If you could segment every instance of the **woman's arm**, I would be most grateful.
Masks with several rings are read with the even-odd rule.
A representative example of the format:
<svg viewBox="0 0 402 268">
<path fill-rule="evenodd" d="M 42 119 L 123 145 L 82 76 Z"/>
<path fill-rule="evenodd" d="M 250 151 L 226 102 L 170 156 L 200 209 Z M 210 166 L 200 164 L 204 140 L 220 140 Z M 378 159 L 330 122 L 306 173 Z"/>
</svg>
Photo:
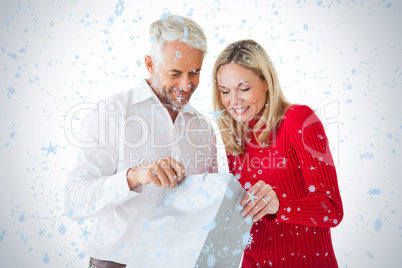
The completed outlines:
<svg viewBox="0 0 402 268">
<path fill-rule="evenodd" d="M 302 198 L 294 198 L 283 196 L 278 196 L 280 205 L 275 221 L 280 222 L 288 222 L 317 227 L 335 227 L 340 223 L 343 217 L 343 208 L 338 186 L 336 171 L 325 132 L 322 124 L 313 111 L 308 106 L 299 106 L 289 113 L 286 120 L 290 120 L 290 143 L 297 155 L 299 168 L 301 172 L 307 196 Z"/>
</svg>

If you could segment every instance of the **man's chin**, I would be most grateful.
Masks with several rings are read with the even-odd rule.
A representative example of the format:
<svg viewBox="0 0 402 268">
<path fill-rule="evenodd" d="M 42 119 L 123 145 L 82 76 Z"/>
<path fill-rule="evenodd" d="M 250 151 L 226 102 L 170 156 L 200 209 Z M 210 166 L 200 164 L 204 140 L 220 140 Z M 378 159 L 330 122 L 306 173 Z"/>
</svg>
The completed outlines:
<svg viewBox="0 0 402 268">
<path fill-rule="evenodd" d="M 177 110 L 181 109 L 189 103 L 187 102 L 182 102 L 184 103 L 171 105 L 171 109 L 173 110 Z"/>
<path fill-rule="evenodd" d="M 170 104 L 175 107 L 177 108 L 175 109 L 179 109 L 183 107 L 188 104 L 190 99 L 188 98 L 183 99 L 174 101 L 173 102 L 170 98 Z"/>
</svg>

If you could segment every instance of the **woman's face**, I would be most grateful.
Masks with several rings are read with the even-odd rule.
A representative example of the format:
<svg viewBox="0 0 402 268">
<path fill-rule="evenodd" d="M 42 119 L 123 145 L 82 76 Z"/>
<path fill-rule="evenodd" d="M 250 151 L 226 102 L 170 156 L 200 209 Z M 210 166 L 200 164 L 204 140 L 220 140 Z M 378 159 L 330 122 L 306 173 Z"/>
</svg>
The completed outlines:
<svg viewBox="0 0 402 268">
<path fill-rule="evenodd" d="M 218 87 L 220 91 L 220 96 L 222 103 L 237 122 L 247 122 L 254 118 L 264 107 L 266 103 L 266 93 L 268 89 L 268 86 L 265 80 L 261 80 L 259 76 L 252 71 L 234 63 L 229 64 L 219 67 L 217 75 Z"/>
</svg>

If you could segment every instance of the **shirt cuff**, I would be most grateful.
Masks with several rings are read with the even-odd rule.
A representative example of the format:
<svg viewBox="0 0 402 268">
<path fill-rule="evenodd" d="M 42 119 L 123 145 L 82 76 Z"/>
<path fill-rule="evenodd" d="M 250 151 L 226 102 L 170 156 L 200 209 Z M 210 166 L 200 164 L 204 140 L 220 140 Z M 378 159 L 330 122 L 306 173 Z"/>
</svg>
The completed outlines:
<svg viewBox="0 0 402 268">
<path fill-rule="evenodd" d="M 142 193 L 142 185 L 137 186 L 131 191 L 130 191 L 127 180 L 127 173 L 128 169 L 125 169 L 109 177 L 105 182 L 105 193 L 107 200 L 112 203 L 114 202 L 123 201 L 130 199 Z"/>
</svg>

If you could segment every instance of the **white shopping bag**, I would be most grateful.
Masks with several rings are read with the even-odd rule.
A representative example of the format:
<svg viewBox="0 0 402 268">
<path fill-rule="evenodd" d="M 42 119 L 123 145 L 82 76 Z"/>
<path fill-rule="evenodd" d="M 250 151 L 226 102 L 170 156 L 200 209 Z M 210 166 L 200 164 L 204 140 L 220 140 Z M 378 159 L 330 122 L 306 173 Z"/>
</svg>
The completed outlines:
<svg viewBox="0 0 402 268">
<path fill-rule="evenodd" d="M 245 219 L 241 214 L 243 207 L 240 203 L 246 192 L 235 177 L 231 174 L 215 173 L 204 173 L 206 174 L 188 176 L 173 189 L 165 189 L 158 202 L 149 221 L 142 223 L 143 232 L 128 263 L 127 268 L 145 268 L 161 267 L 166 268 L 191 267 L 229 267 L 238 268 L 245 247 L 249 246 L 252 241 L 250 231 L 253 223 L 251 218 Z"/>
</svg>

